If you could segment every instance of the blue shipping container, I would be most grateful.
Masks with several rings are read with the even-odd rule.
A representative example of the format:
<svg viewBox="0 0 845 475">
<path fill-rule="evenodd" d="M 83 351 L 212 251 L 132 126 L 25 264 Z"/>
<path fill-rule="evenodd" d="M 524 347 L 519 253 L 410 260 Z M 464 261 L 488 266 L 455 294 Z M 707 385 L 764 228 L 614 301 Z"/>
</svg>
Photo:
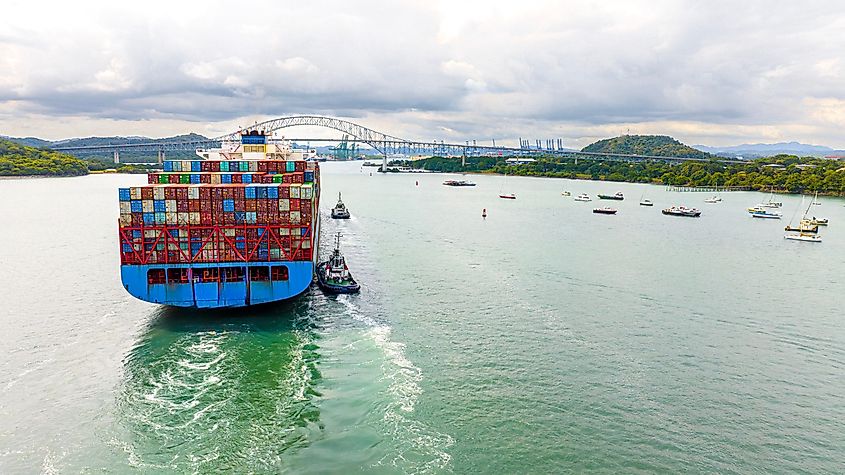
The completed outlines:
<svg viewBox="0 0 845 475">
<path fill-rule="evenodd" d="M 130 201 L 130 192 L 128 188 L 119 188 L 119 201 Z"/>
<path fill-rule="evenodd" d="M 223 201 L 223 210 L 226 212 L 234 212 L 234 200 L 232 199 L 226 199 L 224 200 Z"/>
<path fill-rule="evenodd" d="M 136 213 L 143 212 L 143 205 L 141 200 L 132 200 L 130 205 L 131 209 L 131 212 Z"/>
</svg>

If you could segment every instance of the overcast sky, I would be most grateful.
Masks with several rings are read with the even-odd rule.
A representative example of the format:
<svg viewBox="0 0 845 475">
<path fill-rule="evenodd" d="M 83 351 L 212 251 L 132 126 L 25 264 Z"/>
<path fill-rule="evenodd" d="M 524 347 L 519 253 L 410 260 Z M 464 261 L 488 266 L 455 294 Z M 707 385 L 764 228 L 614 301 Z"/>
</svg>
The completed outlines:
<svg viewBox="0 0 845 475">
<path fill-rule="evenodd" d="M 563 138 L 567 146 L 581 147 L 597 139 L 626 133 L 667 134 L 689 144 L 727 145 L 748 142 L 798 141 L 845 148 L 845 1 L 677 1 L 645 0 L 604 1 L 347 0 L 190 2 L 150 0 L 131 2 L 4 0 L 0 16 L 0 134 L 54 139 L 95 135 L 144 135 L 157 137 L 196 132 L 215 137 L 260 120 L 299 114 L 339 116 L 402 138 L 452 141 L 497 139 L 500 144 L 520 138 Z M 291 129 L 289 136 L 336 136 L 328 131 Z"/>
</svg>

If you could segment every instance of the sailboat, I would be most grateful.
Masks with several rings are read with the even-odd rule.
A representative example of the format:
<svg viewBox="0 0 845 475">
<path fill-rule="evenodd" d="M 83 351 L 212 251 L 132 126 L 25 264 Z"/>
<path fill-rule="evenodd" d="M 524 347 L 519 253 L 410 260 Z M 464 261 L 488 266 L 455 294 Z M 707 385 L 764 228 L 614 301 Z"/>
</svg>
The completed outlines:
<svg viewBox="0 0 845 475">
<path fill-rule="evenodd" d="M 758 206 L 766 208 L 781 208 L 783 204 L 782 202 L 777 202 L 773 200 L 774 192 L 774 186 L 772 186 L 769 199 L 765 202 L 759 204 Z"/>
<path fill-rule="evenodd" d="M 517 196 L 513 193 L 504 193 L 504 188 L 507 183 L 508 177 L 506 173 L 504 181 L 500 190 L 499 198 L 515 200 Z"/>
<path fill-rule="evenodd" d="M 644 198 L 644 191 L 639 202 L 639 205 L 642 206 L 646 206 L 650 207 L 654 205 L 652 201 Z"/>
<path fill-rule="evenodd" d="M 808 221 L 815 225 L 828 226 L 828 219 L 822 218 L 817 218 L 814 216 Z M 817 206 L 822 204 L 817 200 L 818 192 L 816 192 L 812 202 L 811 201 L 811 206 L 815 205 Z M 808 209 L 809 211 L 809 206 Z"/>
<path fill-rule="evenodd" d="M 795 212 L 790 220 L 789 224 L 785 227 L 785 231 L 795 231 L 803 233 L 812 233 L 814 234 L 818 232 L 818 226 L 811 223 L 806 217 L 809 210 L 812 205 L 808 206 L 799 222 L 798 226 L 793 226 L 793 223 L 798 211 L 803 208 L 804 202 L 804 197 L 802 196 L 801 204 L 797 207 Z"/>
<path fill-rule="evenodd" d="M 818 229 L 817 225 L 813 225 L 805 218 L 812 204 L 812 201 L 804 213 L 798 227 L 796 228 L 792 226 L 792 219 L 789 225 L 784 229 L 787 231 L 799 231 L 796 233 L 788 233 L 784 235 L 784 239 L 808 242 L 821 242 L 821 236 L 817 235 Z M 803 195 L 802 197 L 802 202 L 798 209 L 802 208 L 804 203 Z"/>
</svg>

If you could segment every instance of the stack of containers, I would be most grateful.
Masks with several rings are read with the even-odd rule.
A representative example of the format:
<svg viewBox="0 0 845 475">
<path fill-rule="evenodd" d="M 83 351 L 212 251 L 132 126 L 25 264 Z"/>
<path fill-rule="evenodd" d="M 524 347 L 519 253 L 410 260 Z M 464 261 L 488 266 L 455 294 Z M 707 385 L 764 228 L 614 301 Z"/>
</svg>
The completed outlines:
<svg viewBox="0 0 845 475">
<path fill-rule="evenodd" d="M 319 194 L 315 178 L 319 171 L 317 164 L 312 162 L 272 160 L 232 161 L 193 160 L 164 162 L 164 173 L 149 173 L 147 186 L 119 189 L 120 214 L 119 219 L 122 265 L 304 261 L 312 260 L 313 255 Z"/>
</svg>

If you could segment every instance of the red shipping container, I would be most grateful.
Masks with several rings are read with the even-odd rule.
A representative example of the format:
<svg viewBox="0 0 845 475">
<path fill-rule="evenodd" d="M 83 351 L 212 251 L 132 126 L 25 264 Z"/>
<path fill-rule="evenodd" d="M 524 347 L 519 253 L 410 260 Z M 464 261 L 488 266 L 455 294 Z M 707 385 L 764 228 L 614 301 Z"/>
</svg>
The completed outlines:
<svg viewBox="0 0 845 475">
<path fill-rule="evenodd" d="M 201 224 L 206 225 L 211 225 L 213 222 L 212 213 L 207 211 L 205 212 L 201 212 L 200 216 Z"/>
<path fill-rule="evenodd" d="M 187 200 L 188 198 L 188 188 L 186 187 L 178 187 L 177 190 L 176 199 L 181 200 Z"/>
<path fill-rule="evenodd" d="M 148 184 L 157 184 L 158 182 L 158 175 L 156 174 L 151 173 L 147 175 L 148 179 Z"/>
<path fill-rule="evenodd" d="M 178 174 L 170 174 L 168 177 L 168 182 L 171 184 L 179 184 L 180 182 L 180 175 Z"/>
<path fill-rule="evenodd" d="M 188 206 L 188 211 L 191 212 L 197 212 L 201 211 L 201 205 L 199 200 L 187 200 Z"/>
<path fill-rule="evenodd" d="M 199 196 L 201 200 L 210 200 L 212 195 L 212 192 L 210 188 L 206 187 L 200 187 L 199 190 Z"/>
<path fill-rule="evenodd" d="M 176 204 L 177 206 L 177 212 L 188 212 L 189 210 L 189 201 L 187 200 L 177 200 Z"/>
<path fill-rule="evenodd" d="M 153 190 L 151 187 L 143 187 L 142 189 L 141 187 L 141 192 L 142 200 L 152 200 L 154 195 Z"/>
<path fill-rule="evenodd" d="M 249 199 L 251 200 L 245 200 L 245 211 L 251 212 L 253 211 L 257 211 L 257 207 L 256 200 Z"/>
<path fill-rule="evenodd" d="M 242 174 L 237 173 L 233 173 L 231 176 L 231 180 L 233 184 L 240 184 L 243 182 L 242 178 Z"/>
<path fill-rule="evenodd" d="M 279 197 L 285 199 L 291 198 L 290 197 L 290 187 L 288 186 L 280 186 L 279 189 Z"/>
<path fill-rule="evenodd" d="M 200 183 L 205 184 L 210 184 L 211 180 L 211 176 L 207 174 L 204 174 L 200 175 Z"/>
<path fill-rule="evenodd" d="M 305 171 L 306 167 L 306 162 L 302 160 L 298 161 L 295 161 L 295 169 L 297 172 L 301 172 Z"/>
<path fill-rule="evenodd" d="M 172 200 L 176 199 L 176 191 L 174 188 L 170 187 L 166 187 L 164 190 L 164 195 L 166 200 Z"/>
<path fill-rule="evenodd" d="M 266 161 L 259 161 L 257 167 L 259 172 L 264 172 L 268 171 L 268 169 L 269 163 Z"/>
</svg>

